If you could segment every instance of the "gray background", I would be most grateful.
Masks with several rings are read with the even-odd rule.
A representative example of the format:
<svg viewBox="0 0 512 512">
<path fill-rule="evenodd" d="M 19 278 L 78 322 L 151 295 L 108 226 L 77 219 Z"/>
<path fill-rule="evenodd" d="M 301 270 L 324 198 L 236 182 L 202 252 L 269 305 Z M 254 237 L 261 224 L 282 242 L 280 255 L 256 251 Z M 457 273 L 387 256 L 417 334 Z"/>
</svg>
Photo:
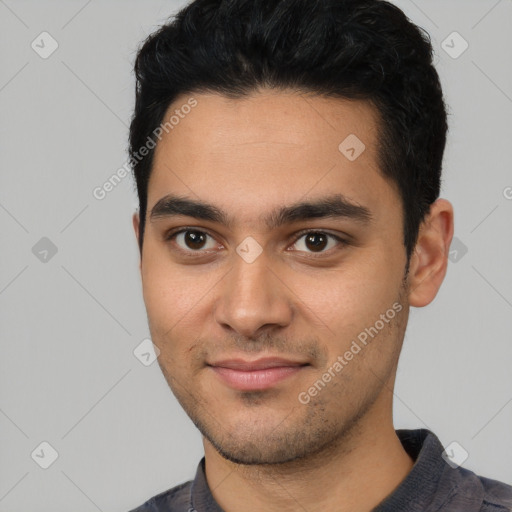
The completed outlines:
<svg viewBox="0 0 512 512">
<path fill-rule="evenodd" d="M 163 0 L 101 1 L 0 0 L 1 65 L 0 70 L 1 145 L 0 220 L 1 240 L 0 293 L 0 512 L 127 511 L 151 496 L 192 477 L 202 453 L 200 437 L 171 394 L 156 363 L 145 367 L 132 351 L 149 335 L 138 273 L 138 255 L 130 217 L 137 205 L 132 180 L 128 176 L 102 200 L 94 199 L 93 189 L 103 184 L 126 161 L 127 129 L 134 100 L 132 65 L 138 43 L 184 3 Z M 431 34 L 450 113 L 450 133 L 445 159 L 442 196 L 452 201 L 456 212 L 456 243 L 445 282 L 436 300 L 426 308 L 413 310 L 396 379 L 395 428 L 431 428 L 446 446 L 456 440 L 470 453 L 463 465 L 486 476 L 512 483 L 512 342 L 512 199 L 511 117 L 512 113 L 512 4 L 511 0 L 405 1 L 396 2 L 408 16 Z M 440 45 L 455 30 L 469 43 L 469 49 L 455 59 Z M 47 30 L 60 46 L 45 60 L 30 47 L 33 40 L 48 51 L 51 43 L 38 37 Z M 56 461 L 46 470 L 37 465 L 51 452 L 32 453 L 45 440 L 59 453 Z M 48 246 L 45 236 L 57 247 L 57 253 L 43 255 Z M 451 39 L 452 53 L 461 49 L 461 41 Z"/>
</svg>

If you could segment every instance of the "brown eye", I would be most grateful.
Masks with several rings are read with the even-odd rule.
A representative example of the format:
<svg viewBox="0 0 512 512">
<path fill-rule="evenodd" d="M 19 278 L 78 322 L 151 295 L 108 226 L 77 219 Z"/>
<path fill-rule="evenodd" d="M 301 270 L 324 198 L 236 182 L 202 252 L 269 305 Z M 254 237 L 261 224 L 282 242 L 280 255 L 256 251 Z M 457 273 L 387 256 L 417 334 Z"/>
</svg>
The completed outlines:
<svg viewBox="0 0 512 512">
<path fill-rule="evenodd" d="M 342 239 L 332 234 L 314 231 L 310 231 L 301 234 L 294 244 L 295 250 L 308 253 L 317 253 L 321 254 L 327 252 L 332 248 L 338 246 L 343 247 L 347 243 Z"/>
<path fill-rule="evenodd" d="M 184 234 L 184 241 L 187 247 L 191 249 L 196 249 L 194 250 L 201 249 L 205 244 L 206 240 L 206 236 L 204 233 L 197 231 L 185 231 Z"/>
<path fill-rule="evenodd" d="M 318 252 L 323 250 L 326 246 L 328 242 L 327 236 L 322 233 L 311 233 L 306 236 L 305 241 L 306 247 L 314 252 Z"/>
<path fill-rule="evenodd" d="M 217 245 L 213 237 L 203 231 L 190 229 L 183 229 L 173 233 L 167 237 L 167 241 L 174 241 L 180 250 L 187 252 L 204 252 L 204 250 L 216 249 Z"/>
</svg>

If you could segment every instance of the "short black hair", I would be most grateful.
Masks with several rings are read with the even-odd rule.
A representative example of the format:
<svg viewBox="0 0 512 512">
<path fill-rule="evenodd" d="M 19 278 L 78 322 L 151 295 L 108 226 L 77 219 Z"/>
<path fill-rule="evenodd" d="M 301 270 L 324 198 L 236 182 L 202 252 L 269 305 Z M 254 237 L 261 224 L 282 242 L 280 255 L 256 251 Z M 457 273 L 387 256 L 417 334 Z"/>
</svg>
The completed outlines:
<svg viewBox="0 0 512 512">
<path fill-rule="evenodd" d="M 137 187 L 140 221 L 139 244 L 141 255 L 146 217 L 148 184 L 155 150 L 150 149 L 146 157 L 140 158 L 137 151 L 144 146 L 161 123 L 169 106 L 179 95 L 206 92 L 212 92 L 231 98 L 243 97 L 261 89 L 296 90 L 331 97 L 366 100 L 376 107 L 379 119 L 378 156 L 380 171 L 396 185 L 402 199 L 404 244 L 408 261 L 416 244 L 420 225 L 440 192 L 441 170 L 447 130 L 447 116 L 439 77 L 433 65 L 433 51 L 429 34 L 411 22 L 399 8 L 384 0 L 195 0 L 185 7 L 143 42 L 135 60 L 136 100 L 130 128 L 130 159 Z"/>
</svg>

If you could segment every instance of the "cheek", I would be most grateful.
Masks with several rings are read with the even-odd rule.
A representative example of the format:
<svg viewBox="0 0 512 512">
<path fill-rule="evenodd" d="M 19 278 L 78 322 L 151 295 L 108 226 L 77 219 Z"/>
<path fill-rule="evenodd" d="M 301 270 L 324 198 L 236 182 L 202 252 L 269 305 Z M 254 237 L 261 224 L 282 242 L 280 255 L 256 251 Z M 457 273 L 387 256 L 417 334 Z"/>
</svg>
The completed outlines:
<svg viewBox="0 0 512 512">
<path fill-rule="evenodd" d="M 361 258 L 358 264 L 319 273 L 313 277 L 295 277 L 295 282 L 292 287 L 298 298 L 297 306 L 313 329 L 318 325 L 327 344 L 345 345 L 367 327 L 374 325 L 377 320 L 391 308 L 396 301 L 400 291 L 401 275 L 401 267 L 387 258 L 378 257 L 365 261 Z M 344 347 L 338 347 L 339 351 Z"/>
<path fill-rule="evenodd" d="M 195 341 L 200 335 L 202 325 L 199 317 L 204 314 L 204 301 L 200 301 L 206 290 L 200 290 L 204 287 L 194 279 L 190 284 L 181 272 L 156 273 L 156 269 L 152 269 L 145 277 L 143 288 L 149 327 L 153 343 L 157 346 L 160 352 L 159 361 L 167 375 L 172 375 L 179 382 L 185 378 L 189 361 L 192 365 L 191 356 L 193 358 Z"/>
<path fill-rule="evenodd" d="M 202 312 L 207 302 L 208 296 L 214 288 L 216 280 L 213 273 L 208 273 L 192 266 L 185 268 L 173 264 L 163 250 L 157 253 L 148 251 L 148 256 L 142 266 L 142 275 L 143 295 L 149 322 L 155 343 L 161 344 L 164 337 L 175 337 L 186 330 L 191 333 L 196 332 L 198 325 L 196 319 Z M 190 333 L 186 339 L 190 338 Z"/>
</svg>

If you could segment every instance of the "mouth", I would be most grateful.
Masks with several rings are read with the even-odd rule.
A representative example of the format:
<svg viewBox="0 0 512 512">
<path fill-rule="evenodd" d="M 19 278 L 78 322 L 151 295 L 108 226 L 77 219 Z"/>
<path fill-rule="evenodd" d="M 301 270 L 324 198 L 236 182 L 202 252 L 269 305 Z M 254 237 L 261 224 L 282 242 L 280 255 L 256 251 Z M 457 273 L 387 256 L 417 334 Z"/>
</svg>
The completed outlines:
<svg viewBox="0 0 512 512">
<path fill-rule="evenodd" d="M 208 365 L 220 379 L 225 384 L 232 388 L 242 391 L 257 391 L 270 388 L 298 373 L 310 364 L 281 358 L 263 358 L 258 360 L 250 361 L 239 359 L 235 359 L 225 360 L 209 364 Z"/>
</svg>

